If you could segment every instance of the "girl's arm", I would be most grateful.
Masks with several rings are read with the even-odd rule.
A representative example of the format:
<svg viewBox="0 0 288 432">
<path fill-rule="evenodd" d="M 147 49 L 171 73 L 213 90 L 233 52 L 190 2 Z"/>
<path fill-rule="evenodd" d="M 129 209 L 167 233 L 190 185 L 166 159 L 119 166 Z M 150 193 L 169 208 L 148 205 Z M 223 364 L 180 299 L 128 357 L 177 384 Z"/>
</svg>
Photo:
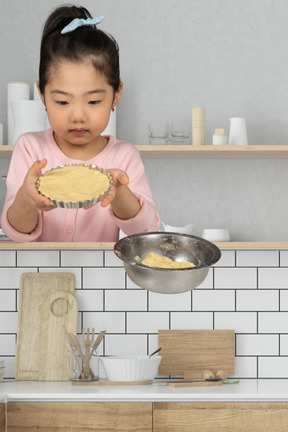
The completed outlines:
<svg viewBox="0 0 288 432">
<path fill-rule="evenodd" d="M 22 185 L 19 189 L 16 195 L 13 203 L 10 207 L 7 214 L 8 220 L 10 224 L 16 231 L 27 234 L 32 232 L 36 228 L 38 221 L 38 211 L 42 210 L 45 211 L 55 208 L 50 205 L 50 200 L 41 195 L 38 191 L 36 185 L 38 179 L 42 169 L 46 166 L 47 162 L 44 158 L 43 160 L 35 162 L 29 170 Z"/>
</svg>

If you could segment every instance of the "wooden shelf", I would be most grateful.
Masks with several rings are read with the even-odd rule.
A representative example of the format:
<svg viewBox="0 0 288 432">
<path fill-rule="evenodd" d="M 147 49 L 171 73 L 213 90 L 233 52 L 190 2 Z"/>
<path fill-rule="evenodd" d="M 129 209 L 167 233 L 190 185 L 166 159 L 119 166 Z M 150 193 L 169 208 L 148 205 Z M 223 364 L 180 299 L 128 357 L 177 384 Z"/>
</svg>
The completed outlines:
<svg viewBox="0 0 288 432">
<path fill-rule="evenodd" d="M 20 249 L 23 250 L 27 249 L 32 250 L 61 250 L 74 249 L 72 250 L 100 249 L 113 250 L 114 244 L 113 242 L 102 243 L 88 242 L 74 242 L 33 242 L 19 243 L 11 241 L 0 241 L 0 250 L 6 249 L 10 249 L 16 250 Z M 214 242 L 221 250 L 226 249 L 230 249 L 234 250 L 237 249 L 288 249 L 288 242 Z"/>
<path fill-rule="evenodd" d="M 284 158 L 288 158 L 288 145 L 259 145 L 237 146 L 219 146 L 205 145 L 201 146 L 185 145 L 162 145 L 155 146 L 151 145 L 139 145 L 138 148 L 143 158 L 176 158 L 215 159 L 219 158 L 224 159 L 234 158 L 245 159 L 256 158 L 261 159 Z"/>
<path fill-rule="evenodd" d="M 264 159 L 283 158 L 288 158 L 288 144 L 286 145 L 262 145 L 234 146 L 219 146 L 205 145 L 201 146 L 185 145 L 138 145 L 136 146 L 139 150 L 143 158 L 169 158 L 173 159 L 178 158 L 203 158 L 218 159 L 237 158 L 241 159 L 252 158 Z M 13 150 L 13 145 L 4 145 L 0 147 L 0 159 L 9 158 L 11 157 Z"/>
</svg>

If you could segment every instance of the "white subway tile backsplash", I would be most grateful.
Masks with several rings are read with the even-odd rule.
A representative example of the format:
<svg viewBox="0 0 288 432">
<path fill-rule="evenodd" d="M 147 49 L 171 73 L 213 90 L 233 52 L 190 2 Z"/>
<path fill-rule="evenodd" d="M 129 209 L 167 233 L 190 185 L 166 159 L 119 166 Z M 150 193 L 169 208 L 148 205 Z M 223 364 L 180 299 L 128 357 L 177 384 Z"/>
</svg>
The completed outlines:
<svg viewBox="0 0 288 432">
<path fill-rule="evenodd" d="M 15 355 L 16 347 L 16 334 L 0 334 L 0 356 L 6 356 Z"/>
<path fill-rule="evenodd" d="M 258 377 L 261 378 L 288 378 L 288 358 L 286 357 L 259 357 L 258 362 Z"/>
<path fill-rule="evenodd" d="M 39 273 L 47 272 L 58 273 L 71 273 L 74 275 L 75 279 L 75 289 L 80 289 L 82 284 L 81 281 L 81 268 L 57 267 L 53 267 L 55 268 L 39 268 Z"/>
<path fill-rule="evenodd" d="M 132 282 L 125 273 L 122 261 L 117 258 L 112 249 L 82 250 L 0 250 L 0 355 L 9 358 L 10 378 L 14 375 L 15 347 L 18 315 L 16 308 L 22 272 L 66 272 L 75 274 L 75 295 L 79 308 L 77 328 L 79 340 L 82 327 L 94 327 L 97 333 L 105 329 L 107 333 L 98 351 L 99 355 L 108 354 L 149 354 L 158 347 L 158 329 L 231 329 L 235 331 L 235 377 L 242 378 L 270 377 L 271 371 L 270 360 L 277 371 L 271 373 L 280 378 L 288 375 L 284 368 L 286 360 L 288 365 L 288 250 L 223 250 L 221 259 L 211 268 L 205 281 L 196 289 L 180 294 L 166 295 L 144 290 Z"/>
<path fill-rule="evenodd" d="M 288 335 L 281 334 L 280 337 L 280 355 L 283 356 L 288 356 Z"/>
<path fill-rule="evenodd" d="M 158 333 L 158 329 L 169 329 L 169 312 L 127 312 L 127 333 Z"/>
<path fill-rule="evenodd" d="M 75 290 L 75 296 L 78 306 L 78 310 L 83 312 L 88 311 L 103 311 L 103 291 L 101 290 L 81 290 L 77 289 L 79 290 Z"/>
<path fill-rule="evenodd" d="M 0 321 L 0 333 L 17 333 L 18 313 L 16 312 L 1 312 Z"/>
<path fill-rule="evenodd" d="M 0 290 L 0 312 L 11 311 L 16 311 L 16 291 L 10 290 Z M 0 323 L 1 321 L 1 313 L 0 315 Z"/>
<path fill-rule="evenodd" d="M 213 329 L 213 312 L 171 312 L 171 329 L 177 330 L 175 329 L 205 330 L 209 330 Z"/>
<path fill-rule="evenodd" d="M 90 289 L 90 288 L 105 289 L 121 289 L 125 288 L 125 273 L 124 269 L 120 268 L 83 268 L 83 288 Z"/>
<path fill-rule="evenodd" d="M 32 250 L 21 250 L 17 252 L 17 266 L 22 267 L 53 267 L 59 266 L 60 252 L 58 251 L 33 250 Z"/>
<path fill-rule="evenodd" d="M 258 332 L 261 333 L 288 333 L 288 312 L 259 312 L 258 317 Z"/>
<path fill-rule="evenodd" d="M 197 290 L 197 289 L 193 291 L 193 311 L 235 311 L 235 290 Z"/>
<path fill-rule="evenodd" d="M 186 292 L 177 294 L 164 294 L 152 292 L 149 293 L 149 310 L 152 311 L 191 311 L 192 304 L 191 295 L 191 290 Z"/>
<path fill-rule="evenodd" d="M 124 335 L 109 335 L 105 336 L 105 355 L 131 356 L 138 355 L 147 355 L 147 335 L 132 335 L 126 334 Z"/>
<path fill-rule="evenodd" d="M 257 288 L 257 268 L 215 268 L 214 271 L 215 284 L 215 288 L 220 289 L 253 289 Z"/>
<path fill-rule="evenodd" d="M 219 261 L 213 266 L 215 267 L 234 267 L 235 265 L 235 251 L 233 250 L 222 250 L 221 253 L 221 257 Z"/>
<path fill-rule="evenodd" d="M 118 258 L 115 254 L 114 251 L 105 251 L 104 259 L 105 261 L 105 267 L 123 267 L 123 261 Z"/>
<path fill-rule="evenodd" d="M 15 268 L 14 267 L 13 272 L 11 268 L 0 268 L 0 290 L 1 288 L 8 289 L 19 289 L 20 287 L 20 280 L 22 273 L 31 272 L 36 273 L 38 269 L 34 268 Z"/>
<path fill-rule="evenodd" d="M 112 333 L 116 334 L 125 332 L 125 312 L 99 312 L 85 312 L 83 315 L 83 328 L 95 328 L 95 331 L 98 333 L 103 330 L 106 330 L 107 334 Z"/>
<path fill-rule="evenodd" d="M 0 250 L 0 267 L 11 267 L 16 265 L 16 253 L 15 251 L 5 250 Z"/>
<path fill-rule="evenodd" d="M 236 295 L 236 311 L 275 311 L 279 310 L 279 290 L 237 290 Z"/>
<path fill-rule="evenodd" d="M 141 290 L 105 290 L 105 311 L 147 311 L 147 291 Z"/>
<path fill-rule="evenodd" d="M 103 251 L 95 250 L 78 251 L 78 250 L 66 250 L 61 252 L 61 267 L 90 267 L 88 266 L 98 267 L 103 266 Z"/>
<path fill-rule="evenodd" d="M 255 250 L 247 250 L 239 251 L 239 249 L 236 253 L 236 265 L 240 267 L 260 267 L 258 266 L 267 267 L 271 267 L 275 266 L 275 267 L 279 266 L 279 251 L 273 250 L 265 250 L 261 251 Z"/>
<path fill-rule="evenodd" d="M 280 266 L 288 267 L 288 250 L 281 250 L 280 253 Z"/>
<path fill-rule="evenodd" d="M 257 333 L 257 312 L 215 312 L 214 319 L 214 329 L 231 329 L 235 331 L 235 333 Z"/>
<path fill-rule="evenodd" d="M 253 355 L 257 356 L 270 355 L 279 355 L 279 339 L 278 335 L 236 335 L 236 356 L 249 356 Z"/>
<path fill-rule="evenodd" d="M 235 359 L 234 376 L 238 378 L 257 378 L 257 357 L 235 357 Z"/>
<path fill-rule="evenodd" d="M 259 268 L 259 285 L 258 285 L 260 289 L 279 289 L 288 288 L 288 268 Z"/>
<path fill-rule="evenodd" d="M 280 290 L 280 311 L 288 311 L 288 290 Z"/>
</svg>

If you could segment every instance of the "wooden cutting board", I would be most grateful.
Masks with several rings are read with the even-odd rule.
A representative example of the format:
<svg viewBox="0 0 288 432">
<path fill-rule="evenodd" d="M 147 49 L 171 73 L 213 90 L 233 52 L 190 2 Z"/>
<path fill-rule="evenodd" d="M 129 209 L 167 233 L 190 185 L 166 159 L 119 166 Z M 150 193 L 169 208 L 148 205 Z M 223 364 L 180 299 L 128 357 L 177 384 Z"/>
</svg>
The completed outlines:
<svg viewBox="0 0 288 432">
<path fill-rule="evenodd" d="M 20 284 L 18 316 L 18 325 L 15 364 L 15 378 L 19 380 L 39 380 L 39 351 L 42 326 L 42 310 L 46 299 L 53 293 L 60 290 L 74 294 L 75 284 L 75 279 L 73 273 L 23 273 L 21 277 Z M 61 310 L 61 305 L 55 303 L 55 309 L 59 307 Z"/>
<path fill-rule="evenodd" d="M 234 330 L 159 330 L 158 335 L 158 345 L 162 347 L 161 354 L 162 359 L 158 371 L 159 375 L 167 375 L 184 376 L 185 371 L 185 379 L 196 379 L 202 377 L 203 370 L 207 369 L 215 373 L 221 370 L 227 371 L 230 376 L 234 374 L 234 367 L 235 343 Z"/>
<path fill-rule="evenodd" d="M 68 356 L 69 344 L 65 335 L 64 326 L 68 332 L 76 333 L 77 327 L 77 316 L 78 310 L 76 301 L 74 295 L 64 291 L 57 291 L 50 295 L 45 301 L 42 310 L 42 323 L 39 350 L 39 374 L 38 379 L 42 381 L 69 381 L 70 375 L 68 365 Z"/>
</svg>

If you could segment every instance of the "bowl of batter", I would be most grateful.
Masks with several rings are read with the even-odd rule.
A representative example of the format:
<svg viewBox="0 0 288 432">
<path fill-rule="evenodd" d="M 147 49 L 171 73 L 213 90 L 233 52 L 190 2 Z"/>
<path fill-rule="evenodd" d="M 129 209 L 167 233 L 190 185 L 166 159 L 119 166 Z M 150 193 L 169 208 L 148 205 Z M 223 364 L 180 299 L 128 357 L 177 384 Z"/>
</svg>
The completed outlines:
<svg viewBox="0 0 288 432">
<path fill-rule="evenodd" d="M 182 234 L 170 232 L 149 232 L 124 237 L 114 244 L 114 251 L 117 257 L 123 261 L 125 270 L 131 280 L 140 287 L 148 290 L 160 293 L 171 294 L 180 293 L 191 290 L 199 286 L 205 279 L 211 266 L 215 264 L 221 257 L 221 253 L 218 247 L 214 244 L 202 238 L 186 234 Z"/>
</svg>

